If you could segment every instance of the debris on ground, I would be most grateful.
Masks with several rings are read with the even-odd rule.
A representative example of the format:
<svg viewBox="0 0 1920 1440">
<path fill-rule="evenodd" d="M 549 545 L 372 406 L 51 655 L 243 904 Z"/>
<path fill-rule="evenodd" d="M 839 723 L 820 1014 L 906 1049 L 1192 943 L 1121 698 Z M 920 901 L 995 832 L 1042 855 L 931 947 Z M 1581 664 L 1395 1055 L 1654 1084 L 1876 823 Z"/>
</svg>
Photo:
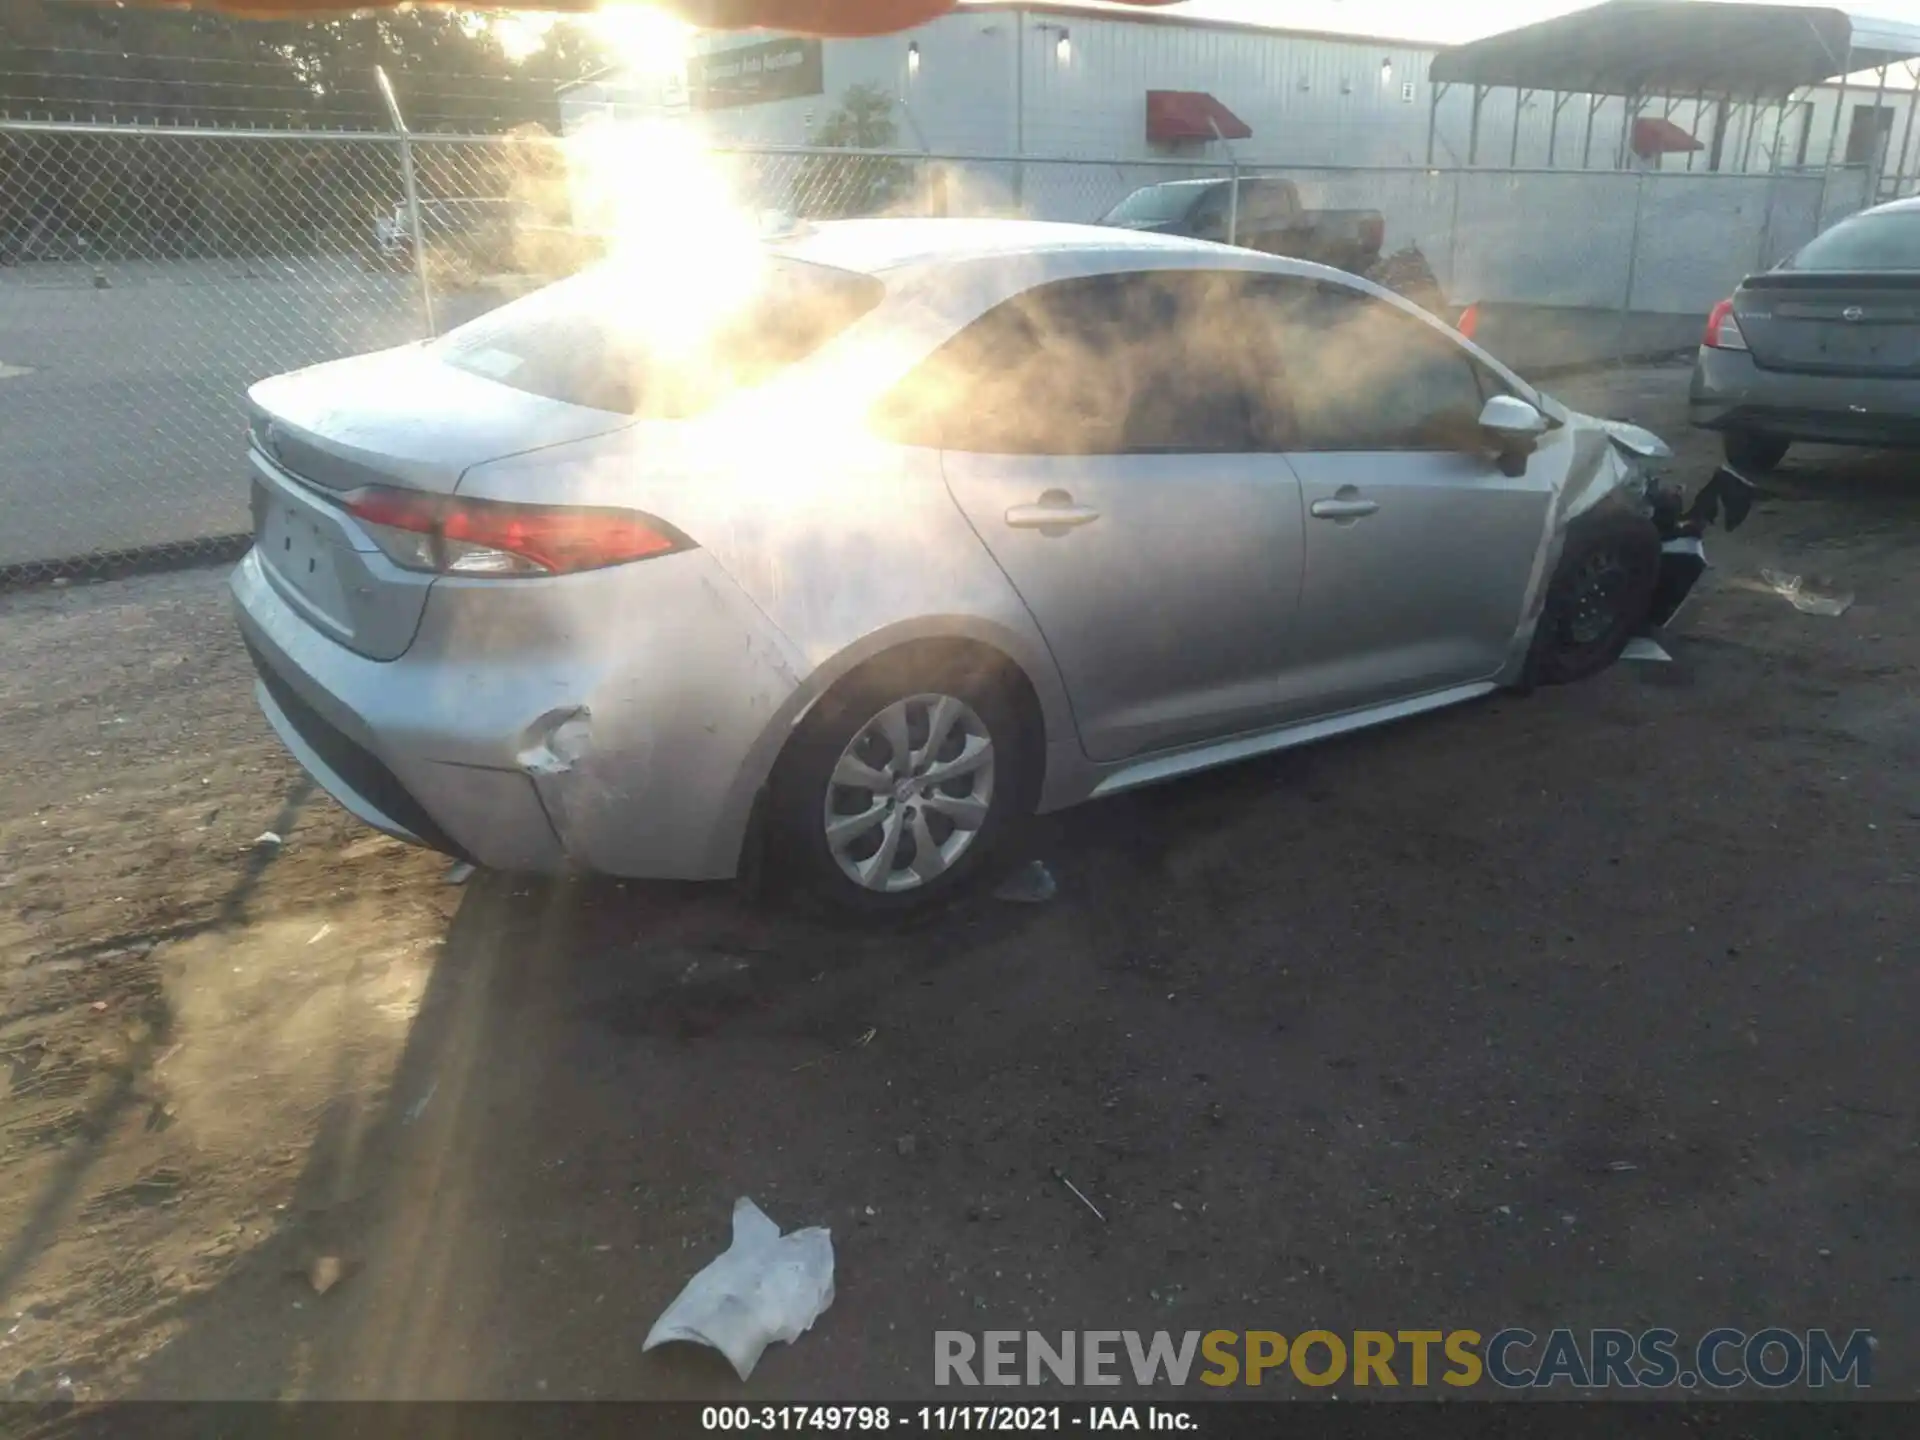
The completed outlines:
<svg viewBox="0 0 1920 1440">
<path fill-rule="evenodd" d="M 1673 656 L 1656 641 L 1646 636 L 1636 636 L 1628 641 L 1619 658 L 1624 661 L 1656 662 L 1671 662 Z"/>
<path fill-rule="evenodd" d="M 475 874 L 476 867 L 472 862 L 459 861 L 450 866 L 445 877 L 445 883 L 450 886 L 462 886 Z"/>
<path fill-rule="evenodd" d="M 284 844 L 282 837 L 275 832 L 265 831 L 252 842 L 255 848 L 278 848 Z"/>
<path fill-rule="evenodd" d="M 1066 1187 L 1098 1220 L 1105 1224 L 1105 1216 L 1091 1201 L 1057 1166 L 1052 1169 L 1052 1176 Z"/>
<path fill-rule="evenodd" d="M 342 1260 L 337 1256 L 327 1255 L 318 1257 L 308 1267 L 307 1278 L 316 1295 L 325 1295 L 344 1278 L 345 1268 Z"/>
<path fill-rule="evenodd" d="M 697 1274 L 653 1325 L 642 1346 L 644 1352 L 674 1340 L 706 1345 L 724 1354 L 742 1381 L 748 1380 L 765 1348 L 777 1341 L 790 1343 L 806 1332 L 834 1300 L 834 1259 L 830 1230 L 815 1226 L 782 1236 L 778 1226 L 750 1199 L 742 1196 L 734 1205 L 732 1245 Z"/>
<path fill-rule="evenodd" d="M 1763 569 L 1760 577 L 1766 585 L 1785 598 L 1800 612 L 1812 615 L 1835 617 L 1842 615 L 1854 604 L 1854 592 L 1839 589 L 1829 580 Z"/>
<path fill-rule="evenodd" d="M 428 1088 L 425 1093 L 408 1107 L 403 1116 L 403 1125 L 411 1125 L 421 1117 L 437 1089 L 437 1079 Z"/>
<path fill-rule="evenodd" d="M 1044 862 L 1034 860 L 1013 873 L 993 891 L 995 899 L 1016 903 L 1036 904 L 1051 901 L 1057 893 L 1057 883 Z"/>
<path fill-rule="evenodd" d="M 870 1027 L 847 1045 L 823 1055 L 794 1066 L 792 1074 L 820 1065 L 835 1055 L 847 1053 L 852 1050 L 868 1046 L 877 1036 L 877 1027 Z"/>
</svg>

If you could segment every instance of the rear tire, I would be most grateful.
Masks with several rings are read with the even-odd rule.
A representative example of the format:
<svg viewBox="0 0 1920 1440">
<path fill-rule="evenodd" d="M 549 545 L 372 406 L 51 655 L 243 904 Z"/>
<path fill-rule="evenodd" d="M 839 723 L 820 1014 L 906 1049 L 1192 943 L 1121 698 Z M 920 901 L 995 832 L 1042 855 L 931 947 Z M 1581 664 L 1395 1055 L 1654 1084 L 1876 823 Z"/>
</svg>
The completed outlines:
<svg viewBox="0 0 1920 1440">
<path fill-rule="evenodd" d="M 1656 585 L 1661 552 L 1658 532 L 1651 521 L 1632 515 L 1614 515 L 1583 521 L 1572 531 L 1550 585 L 1527 665 L 1528 685 L 1559 685 L 1584 680 L 1610 666 L 1647 619 Z"/>
<path fill-rule="evenodd" d="M 1773 469 L 1779 465 L 1787 453 L 1791 443 L 1790 439 L 1747 430 L 1730 430 L 1723 437 L 1723 448 L 1727 463 L 1737 470 L 1765 472 Z"/>
<path fill-rule="evenodd" d="M 773 779 L 768 817 L 775 865 L 809 895 L 843 909 L 868 913 L 897 913 L 934 905 L 959 893 L 982 874 L 1023 804 L 1031 746 L 1002 668 L 977 649 L 930 646 L 872 662 L 847 676 L 815 707 L 784 754 Z"/>
</svg>

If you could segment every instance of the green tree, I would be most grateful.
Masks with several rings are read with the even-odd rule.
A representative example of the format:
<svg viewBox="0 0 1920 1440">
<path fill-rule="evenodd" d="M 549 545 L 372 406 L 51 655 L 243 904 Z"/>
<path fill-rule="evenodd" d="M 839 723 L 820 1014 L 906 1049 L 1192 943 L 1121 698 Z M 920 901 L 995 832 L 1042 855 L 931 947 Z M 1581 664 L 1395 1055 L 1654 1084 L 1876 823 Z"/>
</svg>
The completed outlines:
<svg viewBox="0 0 1920 1440">
<path fill-rule="evenodd" d="M 893 116 L 895 100 L 878 86 L 864 83 L 851 86 L 844 92 L 839 107 L 827 117 L 815 139 L 822 147 L 873 150 L 891 148 L 897 143 L 897 126 Z"/>
<path fill-rule="evenodd" d="M 912 190 L 913 165 L 895 156 L 851 153 L 843 156 L 808 155 L 801 165 L 792 188 L 795 213 L 814 218 L 839 218 L 879 215 L 897 207 Z M 854 152 L 889 150 L 899 143 L 894 98 L 876 85 L 858 84 L 849 87 L 813 138 L 819 148 Z"/>
<path fill-rule="evenodd" d="M 382 65 L 393 81 L 405 119 L 415 132 L 504 132 L 528 125 L 558 131 L 558 86 L 582 77 L 611 58 L 584 26 L 558 22 L 531 56 L 509 57 L 484 12 L 430 9 L 336 16 L 305 22 L 257 21 L 128 5 L 0 0 L 0 114 L 171 127 L 388 130 L 390 122 L 373 74 Z M 85 236 L 104 254 L 174 253 L 194 245 L 300 247 L 331 234 L 364 234 L 373 216 L 389 212 L 400 190 L 390 147 L 69 133 L 0 136 L 0 247 L 10 235 L 47 231 Z M 420 147 L 442 151 L 435 174 L 450 195 L 503 194 L 525 166 L 477 147 Z M 245 220 L 236 212 L 250 204 L 263 212 Z"/>
</svg>

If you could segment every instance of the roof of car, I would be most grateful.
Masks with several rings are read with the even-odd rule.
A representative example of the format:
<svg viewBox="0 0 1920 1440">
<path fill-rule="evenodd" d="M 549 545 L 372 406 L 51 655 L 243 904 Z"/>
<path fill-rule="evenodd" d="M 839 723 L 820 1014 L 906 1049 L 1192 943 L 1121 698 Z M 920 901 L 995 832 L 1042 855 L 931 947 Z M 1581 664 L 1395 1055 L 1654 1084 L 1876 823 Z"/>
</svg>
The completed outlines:
<svg viewBox="0 0 1920 1440">
<path fill-rule="evenodd" d="M 1101 226 L 1020 220 L 902 218 L 824 222 L 776 243 L 779 253 L 810 262 L 868 274 L 986 259 L 1014 259 L 1067 253 L 1102 257 L 1243 254 L 1205 241 Z"/>
<path fill-rule="evenodd" d="M 1905 213 L 1920 212 L 1920 196 L 1910 196 L 1881 204 L 1870 209 L 1855 213 L 1860 214 Z"/>
</svg>

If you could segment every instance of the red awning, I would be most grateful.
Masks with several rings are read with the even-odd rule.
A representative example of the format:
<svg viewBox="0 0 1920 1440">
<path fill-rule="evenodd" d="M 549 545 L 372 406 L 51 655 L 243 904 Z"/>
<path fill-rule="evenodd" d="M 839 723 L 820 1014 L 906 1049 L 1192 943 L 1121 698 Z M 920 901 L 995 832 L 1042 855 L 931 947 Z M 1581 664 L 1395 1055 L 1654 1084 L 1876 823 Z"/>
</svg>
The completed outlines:
<svg viewBox="0 0 1920 1440">
<path fill-rule="evenodd" d="M 1205 92 L 1156 91 L 1146 92 L 1147 139 L 1151 142 L 1207 141 L 1219 138 L 1234 140 L 1250 138 L 1253 133 L 1248 125 L 1217 99 Z"/>
<path fill-rule="evenodd" d="M 1705 149 L 1704 144 L 1669 119 L 1658 117 L 1644 117 L 1634 121 L 1631 133 L 1631 147 L 1635 155 L 1645 159 L 1668 153 L 1685 153 Z"/>
</svg>

